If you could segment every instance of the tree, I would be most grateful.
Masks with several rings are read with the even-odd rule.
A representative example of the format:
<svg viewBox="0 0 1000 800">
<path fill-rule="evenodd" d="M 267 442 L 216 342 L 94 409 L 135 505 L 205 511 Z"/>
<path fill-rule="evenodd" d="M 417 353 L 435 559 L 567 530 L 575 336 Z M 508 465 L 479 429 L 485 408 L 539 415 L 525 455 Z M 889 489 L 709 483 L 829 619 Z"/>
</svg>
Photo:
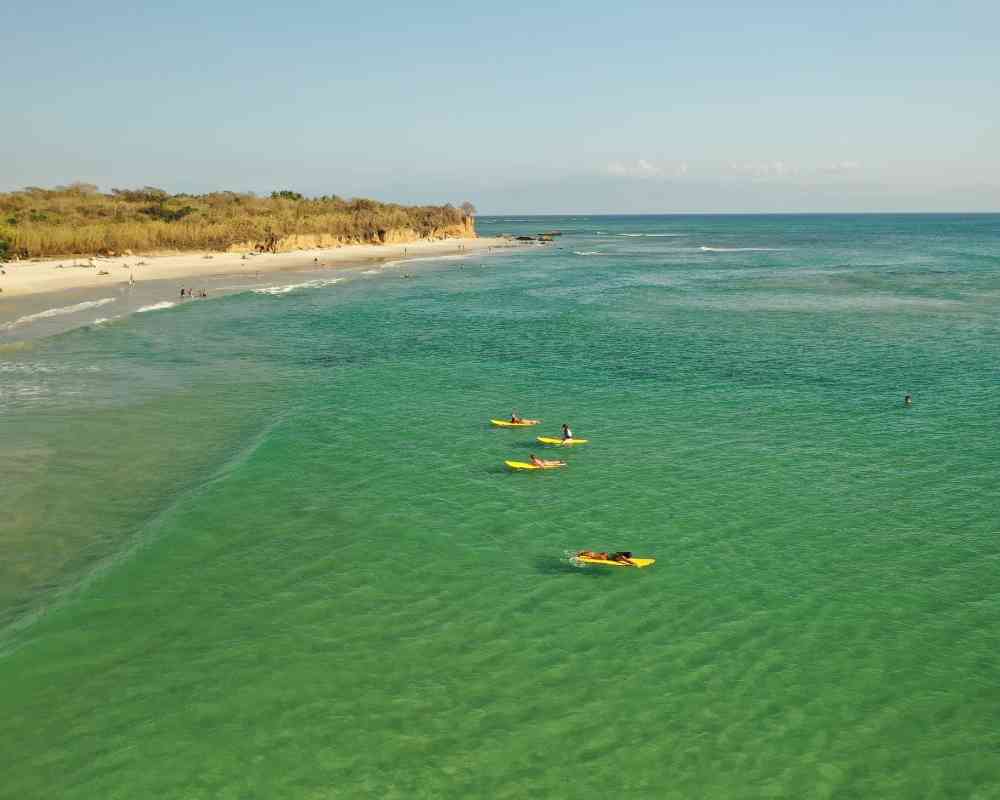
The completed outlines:
<svg viewBox="0 0 1000 800">
<path fill-rule="evenodd" d="M 303 199 L 303 195 L 297 192 L 285 189 L 287 190 L 274 191 L 270 194 L 272 199 L 285 199 L 298 201 Z"/>
<path fill-rule="evenodd" d="M 146 202 L 161 203 L 168 199 L 169 195 L 166 191 L 158 187 L 149 186 L 145 186 L 139 189 L 126 189 L 112 188 L 111 195 L 116 199 L 128 202 Z"/>
<path fill-rule="evenodd" d="M 477 209 L 471 202 L 466 200 L 462 203 L 460 207 L 462 211 L 465 215 L 469 217 L 473 216 L 477 213 Z"/>
<path fill-rule="evenodd" d="M 78 181 L 74 181 L 68 185 L 56 187 L 57 191 L 81 195 L 92 195 L 98 193 L 99 187 L 95 184 Z"/>
</svg>

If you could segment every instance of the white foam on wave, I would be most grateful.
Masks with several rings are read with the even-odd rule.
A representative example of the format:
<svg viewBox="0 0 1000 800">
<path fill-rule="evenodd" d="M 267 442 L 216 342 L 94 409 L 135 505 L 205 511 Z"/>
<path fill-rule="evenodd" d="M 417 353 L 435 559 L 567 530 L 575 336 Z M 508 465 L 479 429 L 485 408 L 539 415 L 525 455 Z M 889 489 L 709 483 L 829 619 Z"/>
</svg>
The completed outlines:
<svg viewBox="0 0 1000 800">
<path fill-rule="evenodd" d="M 367 275 L 375 274 L 379 274 L 381 270 L 375 269 L 369 269 L 371 270 L 366 270 L 361 272 L 360 274 Z"/>
<path fill-rule="evenodd" d="M 603 254 L 598 251 L 573 251 L 575 255 L 582 256 L 587 256 L 598 255 Z"/>
<path fill-rule="evenodd" d="M 46 364 L 34 363 L 8 362 L 0 362 L 0 372 L 12 372 L 33 374 L 36 373 L 47 373 L 57 371 L 51 366 Z"/>
<path fill-rule="evenodd" d="M 734 248 L 702 246 L 699 249 L 704 252 L 776 252 L 782 250 L 779 248 L 755 247 L 738 247 Z"/>
<path fill-rule="evenodd" d="M 162 301 L 147 306 L 143 306 L 137 309 L 135 313 L 140 313 L 170 308 L 175 306 L 176 303 L 168 301 Z"/>
<path fill-rule="evenodd" d="M 680 237 L 685 236 L 688 234 L 680 233 L 620 233 L 616 236 L 635 238 L 640 237 Z"/>
<path fill-rule="evenodd" d="M 318 288 L 335 284 L 339 282 L 339 278 L 331 279 L 318 279 L 301 283 L 278 286 L 265 287 L 252 290 L 257 294 L 265 294 L 275 296 L 283 295 L 299 289 L 305 289 Z"/>
<path fill-rule="evenodd" d="M 442 261 L 463 260 L 468 258 L 473 254 L 461 254 L 417 257 L 393 260 L 385 262 L 384 267 L 392 267 L 415 262 L 432 261 Z"/>
<path fill-rule="evenodd" d="M 81 312 L 88 309 L 102 306 L 116 301 L 116 298 L 104 298 L 98 300 L 86 301 L 70 306 L 54 308 L 24 316 L 12 322 L 0 326 L 0 330 L 12 330 L 22 325 L 29 324 L 37 320 Z"/>
<path fill-rule="evenodd" d="M 40 374 L 74 373 L 85 372 L 90 372 L 94 373 L 103 371 L 101 367 L 93 364 L 84 366 L 76 364 L 69 364 L 55 365 L 37 362 L 0 362 L 0 373 L 9 373 L 33 375 Z"/>
<path fill-rule="evenodd" d="M 16 385 L 0 388 L 0 399 L 7 399 L 18 400 L 33 399 L 48 394 L 49 390 L 46 386 L 35 384 L 18 384 Z"/>
<path fill-rule="evenodd" d="M 752 293 L 744 295 L 726 298 L 694 297 L 677 298 L 669 304 L 674 305 L 697 306 L 737 312 L 779 312 L 834 313 L 866 312 L 870 313 L 917 312 L 939 313 L 960 312 L 968 309 L 967 305 L 960 301 L 943 298 L 912 297 L 889 294 L 836 296 L 838 295 L 786 293 Z"/>
</svg>

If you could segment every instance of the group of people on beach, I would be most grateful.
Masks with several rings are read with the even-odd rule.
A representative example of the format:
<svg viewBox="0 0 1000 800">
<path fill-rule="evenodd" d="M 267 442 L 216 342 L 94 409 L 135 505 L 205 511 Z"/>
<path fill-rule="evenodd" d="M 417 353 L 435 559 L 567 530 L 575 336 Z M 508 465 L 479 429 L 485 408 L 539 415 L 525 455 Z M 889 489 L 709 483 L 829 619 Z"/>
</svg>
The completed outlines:
<svg viewBox="0 0 1000 800">
<path fill-rule="evenodd" d="M 188 288 L 180 288 L 180 296 L 182 299 L 187 298 L 207 298 L 208 296 L 207 291 L 203 289 L 198 290 L 197 293 L 194 289 Z"/>
</svg>

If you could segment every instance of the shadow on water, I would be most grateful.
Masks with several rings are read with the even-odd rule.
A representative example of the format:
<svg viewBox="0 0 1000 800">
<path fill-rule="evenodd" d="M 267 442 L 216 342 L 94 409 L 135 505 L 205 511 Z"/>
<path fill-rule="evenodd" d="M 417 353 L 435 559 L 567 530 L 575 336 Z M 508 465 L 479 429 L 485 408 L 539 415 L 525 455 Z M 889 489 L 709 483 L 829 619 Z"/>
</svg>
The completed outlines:
<svg viewBox="0 0 1000 800">
<path fill-rule="evenodd" d="M 560 469 L 533 470 L 522 470 L 512 469 L 501 463 L 499 466 L 495 465 L 485 468 L 486 473 L 492 475 L 506 474 L 507 475 L 523 475 L 526 473 L 536 477 L 543 474 L 556 474 L 560 472 Z M 528 457 L 516 456 L 512 456 L 508 460 L 517 461 L 526 461 Z"/>
<path fill-rule="evenodd" d="M 613 573 L 604 569 L 597 569 L 575 566 L 564 558 L 555 558 L 547 556 L 536 558 L 535 563 L 536 571 L 544 575 L 555 576 L 573 575 L 578 577 L 603 578 Z"/>
</svg>

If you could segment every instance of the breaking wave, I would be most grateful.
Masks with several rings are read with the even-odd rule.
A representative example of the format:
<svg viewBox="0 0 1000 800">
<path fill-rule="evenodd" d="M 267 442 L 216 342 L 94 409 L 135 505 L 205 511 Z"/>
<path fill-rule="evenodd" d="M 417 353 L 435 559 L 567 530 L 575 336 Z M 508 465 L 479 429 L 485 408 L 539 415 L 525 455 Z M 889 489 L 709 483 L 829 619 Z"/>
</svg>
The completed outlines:
<svg viewBox="0 0 1000 800">
<path fill-rule="evenodd" d="M 699 249 L 704 252 L 771 252 L 780 251 L 782 248 L 752 247 L 733 247 L 735 248 L 717 247 L 701 246 Z"/>
<path fill-rule="evenodd" d="M 430 261 L 440 261 L 463 260 L 469 258 L 473 254 L 461 254 L 417 257 L 411 258 L 406 258 L 388 261 L 384 263 L 383 267 L 392 267 L 415 262 Z"/>
<path fill-rule="evenodd" d="M 54 308 L 24 316 L 16 320 L 0 326 L 0 330 L 7 331 L 38 320 L 75 313 L 115 302 L 116 298 L 104 298 L 98 300 L 82 302 L 74 305 Z"/>
<path fill-rule="evenodd" d="M 301 283 L 278 286 L 265 287 L 252 290 L 257 294 L 265 294 L 275 296 L 286 294 L 299 289 L 305 289 L 318 288 L 335 284 L 339 282 L 339 278 L 331 279 L 318 279 Z"/>
<path fill-rule="evenodd" d="M 137 309 L 135 313 L 140 313 L 174 307 L 176 303 L 168 301 L 163 301 L 146 306 L 143 306 Z"/>
</svg>

